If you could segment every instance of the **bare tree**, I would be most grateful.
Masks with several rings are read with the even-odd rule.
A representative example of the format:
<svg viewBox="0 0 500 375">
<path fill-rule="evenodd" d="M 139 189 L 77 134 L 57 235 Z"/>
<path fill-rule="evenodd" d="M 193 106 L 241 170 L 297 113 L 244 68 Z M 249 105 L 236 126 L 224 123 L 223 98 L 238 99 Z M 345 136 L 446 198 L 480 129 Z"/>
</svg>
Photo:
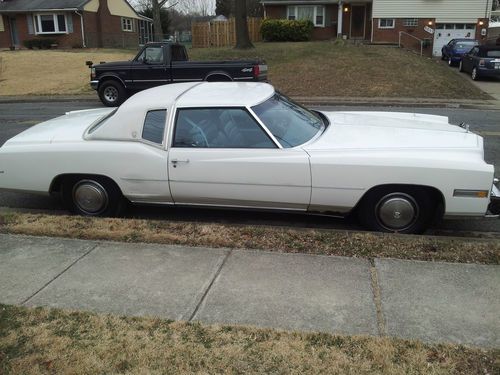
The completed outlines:
<svg viewBox="0 0 500 375">
<path fill-rule="evenodd" d="M 209 0 L 182 0 L 176 7 L 176 9 L 183 13 L 187 14 L 191 14 L 199 16 L 207 16 L 214 13 L 215 3 Z"/>
<path fill-rule="evenodd" d="M 246 0 L 235 0 L 235 15 L 236 37 L 236 49 L 247 49 L 254 48 L 253 44 L 251 43 L 248 31 L 247 19 L 247 15 Z"/>
<path fill-rule="evenodd" d="M 161 9 L 166 6 L 167 8 L 171 8 L 177 5 L 177 2 L 174 0 L 136 0 L 135 4 L 144 9 L 152 9 L 153 19 L 154 41 L 161 41 L 164 37 L 164 33 L 168 30 L 163 30 L 162 26 L 161 17 Z"/>
</svg>

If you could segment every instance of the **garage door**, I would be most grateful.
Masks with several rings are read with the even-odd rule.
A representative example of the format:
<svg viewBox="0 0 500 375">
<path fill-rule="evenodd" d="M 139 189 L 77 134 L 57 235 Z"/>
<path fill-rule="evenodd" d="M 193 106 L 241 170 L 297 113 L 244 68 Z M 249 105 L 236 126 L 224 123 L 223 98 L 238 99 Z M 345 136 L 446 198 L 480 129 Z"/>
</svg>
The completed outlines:
<svg viewBox="0 0 500 375">
<path fill-rule="evenodd" d="M 434 35 L 433 52 L 433 56 L 441 56 L 441 50 L 443 46 L 453 39 L 460 38 L 466 38 L 475 39 L 475 24 L 455 23 L 437 23 L 435 29 Z"/>
</svg>

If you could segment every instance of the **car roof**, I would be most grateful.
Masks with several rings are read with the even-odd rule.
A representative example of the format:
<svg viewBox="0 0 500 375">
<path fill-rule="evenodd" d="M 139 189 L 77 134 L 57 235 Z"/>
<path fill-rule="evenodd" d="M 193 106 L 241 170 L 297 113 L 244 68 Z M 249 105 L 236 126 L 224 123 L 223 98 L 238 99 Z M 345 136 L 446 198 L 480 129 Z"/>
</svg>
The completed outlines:
<svg viewBox="0 0 500 375">
<path fill-rule="evenodd" d="M 266 83 L 250 82 L 190 82 L 186 83 L 171 84 L 160 86 L 139 92 L 131 97 L 119 107 L 115 114 L 93 132 L 85 137 L 89 139 L 138 140 L 142 131 L 142 126 L 147 112 L 153 110 L 168 109 L 175 105 L 179 107 L 206 107 L 215 106 L 219 107 L 248 106 L 259 104 L 274 95 L 274 87 Z"/>
</svg>

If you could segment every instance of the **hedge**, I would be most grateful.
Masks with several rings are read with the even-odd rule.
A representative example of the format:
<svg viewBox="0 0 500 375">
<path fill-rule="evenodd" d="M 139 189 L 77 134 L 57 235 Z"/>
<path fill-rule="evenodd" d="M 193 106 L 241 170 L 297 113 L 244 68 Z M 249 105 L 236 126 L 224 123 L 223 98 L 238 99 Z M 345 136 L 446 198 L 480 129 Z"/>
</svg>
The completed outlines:
<svg viewBox="0 0 500 375">
<path fill-rule="evenodd" d="M 311 39 L 312 31 L 314 27 L 313 23 L 309 20 L 296 20 L 274 19 L 265 19 L 261 25 L 260 31 L 264 40 L 272 42 L 275 41 L 307 41 Z"/>
</svg>

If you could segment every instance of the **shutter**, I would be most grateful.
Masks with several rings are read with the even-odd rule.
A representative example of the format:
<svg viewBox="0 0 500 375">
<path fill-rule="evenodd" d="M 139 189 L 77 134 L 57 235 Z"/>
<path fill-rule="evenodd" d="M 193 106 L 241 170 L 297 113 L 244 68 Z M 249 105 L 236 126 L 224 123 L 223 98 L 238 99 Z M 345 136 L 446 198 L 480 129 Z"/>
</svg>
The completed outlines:
<svg viewBox="0 0 500 375">
<path fill-rule="evenodd" d="M 28 28 L 28 33 L 32 35 L 33 34 L 35 34 L 34 29 L 34 27 L 33 18 L 31 14 L 28 14 L 26 15 Z"/>
<path fill-rule="evenodd" d="M 68 14 L 67 16 L 66 14 L 66 19 L 68 31 L 68 33 L 72 33 L 74 32 L 73 27 L 73 16 L 72 14 Z"/>
</svg>

